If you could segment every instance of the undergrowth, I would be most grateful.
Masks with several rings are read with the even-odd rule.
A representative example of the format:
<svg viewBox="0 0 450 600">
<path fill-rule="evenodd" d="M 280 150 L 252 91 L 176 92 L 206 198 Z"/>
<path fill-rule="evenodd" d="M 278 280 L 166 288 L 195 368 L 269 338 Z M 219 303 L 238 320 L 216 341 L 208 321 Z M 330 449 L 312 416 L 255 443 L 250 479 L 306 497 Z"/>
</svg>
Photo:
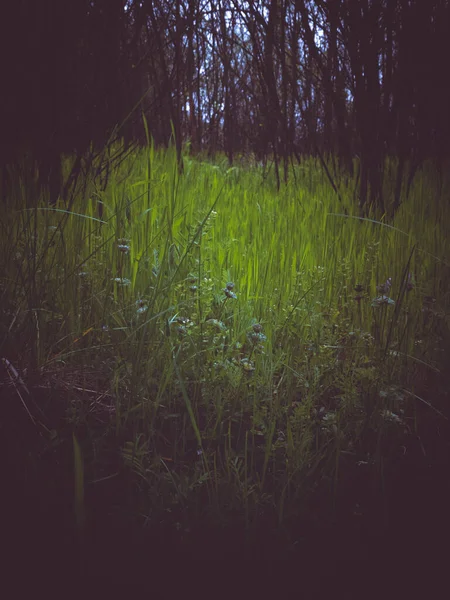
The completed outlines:
<svg viewBox="0 0 450 600">
<path fill-rule="evenodd" d="M 427 463 L 437 434 L 450 413 L 443 369 L 449 346 L 449 217 L 448 186 L 441 190 L 443 201 L 427 200 L 434 176 L 427 167 L 418 173 L 412 190 L 391 223 L 373 213 L 361 219 L 353 205 L 351 187 L 341 186 L 339 201 L 314 160 L 304 161 L 277 195 L 268 167 L 231 168 L 185 156 L 181 175 L 174 150 L 159 151 L 150 143 L 146 150 L 127 155 L 119 165 L 111 165 L 108 185 L 101 185 L 95 176 L 104 164 L 93 165 L 77 183 L 69 200 L 50 207 L 45 191 L 36 192 L 36 178 L 11 173 L 12 184 L 1 207 L 0 260 L 0 355 L 3 363 L 1 411 L 15 416 L 2 426 L 20 465 L 24 485 L 45 487 L 50 495 L 58 493 L 47 480 L 48 472 L 67 484 L 79 531 L 101 518 L 128 519 L 139 525 L 164 526 L 188 535 L 196 523 L 236 524 L 250 530 L 263 522 L 274 529 L 303 518 L 310 522 L 365 515 L 384 523 L 388 513 L 384 501 L 389 475 L 412 455 Z M 66 178 L 74 164 L 65 158 Z"/>
</svg>

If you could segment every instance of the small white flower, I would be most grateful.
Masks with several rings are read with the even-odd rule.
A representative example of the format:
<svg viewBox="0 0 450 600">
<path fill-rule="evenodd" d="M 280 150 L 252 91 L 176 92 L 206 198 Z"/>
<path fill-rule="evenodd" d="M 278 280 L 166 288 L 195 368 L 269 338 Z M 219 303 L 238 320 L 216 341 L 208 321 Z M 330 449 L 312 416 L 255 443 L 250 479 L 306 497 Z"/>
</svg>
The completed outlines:
<svg viewBox="0 0 450 600">
<path fill-rule="evenodd" d="M 403 422 L 401 418 L 396 414 L 389 410 L 384 409 L 386 410 L 381 411 L 381 415 L 385 421 L 391 422 L 393 423 L 400 424 Z"/>
<path fill-rule="evenodd" d="M 113 278 L 112 281 L 116 282 L 118 285 L 127 286 L 131 284 L 131 282 L 129 279 L 125 278 L 115 277 L 117 278 Z"/>
</svg>

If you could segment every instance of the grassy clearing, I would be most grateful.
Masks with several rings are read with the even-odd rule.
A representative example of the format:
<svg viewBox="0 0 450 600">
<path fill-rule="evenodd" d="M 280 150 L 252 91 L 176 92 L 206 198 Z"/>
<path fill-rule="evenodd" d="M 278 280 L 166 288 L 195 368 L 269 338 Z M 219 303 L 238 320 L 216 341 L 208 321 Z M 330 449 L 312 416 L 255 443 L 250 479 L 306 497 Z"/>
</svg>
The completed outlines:
<svg viewBox="0 0 450 600">
<path fill-rule="evenodd" d="M 420 171 L 409 196 L 391 224 L 375 214 L 362 219 L 354 211 L 351 188 L 340 187 L 341 204 L 315 161 L 311 160 L 296 168 L 289 184 L 276 194 L 271 172 L 257 167 L 230 168 L 184 156 L 184 175 L 179 174 L 174 150 L 157 151 L 151 144 L 147 150 L 127 157 L 114 171 L 104 191 L 88 172 L 68 206 L 49 207 L 45 194 L 36 195 L 34 182 L 13 174 L 14 184 L 1 208 L 0 261 L 2 392 L 9 392 L 5 410 L 12 411 L 6 429 L 11 449 L 20 458 L 25 484 L 44 486 L 56 494 L 49 479 L 66 481 L 79 530 L 107 514 L 137 523 L 173 527 L 185 536 L 199 522 L 256 528 L 262 523 L 277 529 L 303 517 L 311 522 L 364 514 L 385 520 L 386 483 L 399 464 L 413 455 L 428 461 L 433 440 L 449 413 L 443 368 L 450 344 L 449 313 L 449 224 L 448 181 L 437 191 L 431 170 Z"/>
</svg>

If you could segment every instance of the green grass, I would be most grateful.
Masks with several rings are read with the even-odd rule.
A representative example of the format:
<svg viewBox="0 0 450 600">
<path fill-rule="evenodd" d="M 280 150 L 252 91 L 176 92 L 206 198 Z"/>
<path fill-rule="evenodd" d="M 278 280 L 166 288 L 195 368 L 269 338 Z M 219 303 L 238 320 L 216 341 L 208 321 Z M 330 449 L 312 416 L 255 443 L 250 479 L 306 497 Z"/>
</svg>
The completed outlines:
<svg viewBox="0 0 450 600">
<path fill-rule="evenodd" d="M 309 159 L 296 168 L 288 184 L 277 194 L 273 174 L 255 166 L 230 168 L 184 155 L 184 173 L 180 176 L 174 149 L 156 150 L 152 145 L 116 166 L 104 192 L 88 172 L 68 206 L 49 207 L 45 193 L 36 193 L 34 182 L 13 172 L 14 184 L 0 210 L 0 292 L 1 304 L 0 355 L 4 362 L 3 389 L 10 391 L 10 402 L 21 402 L 21 421 L 11 425 L 13 439 L 27 419 L 39 440 L 41 451 L 24 451 L 20 442 L 26 481 L 39 481 L 41 455 L 56 455 L 55 469 L 73 485 L 74 519 L 80 528 L 94 515 L 88 499 L 108 484 L 116 495 L 105 502 L 105 510 L 128 515 L 134 522 L 163 524 L 187 532 L 196 522 L 237 523 L 250 530 L 263 522 L 279 528 L 305 515 L 315 519 L 317 498 L 324 499 L 319 519 L 335 518 L 347 490 L 345 478 L 361 465 L 368 470 L 369 488 L 378 508 L 383 506 L 385 480 L 394 458 L 419 446 L 427 453 L 427 434 L 450 414 L 442 370 L 449 345 L 449 189 L 446 181 L 438 203 L 431 166 L 418 173 L 410 195 L 391 223 L 375 213 L 361 218 L 354 207 L 352 187 L 340 186 L 341 205 L 316 161 Z M 363 500 L 357 496 L 346 499 L 350 511 Z M 385 192 L 389 198 L 394 182 L 387 182 Z"/>
</svg>

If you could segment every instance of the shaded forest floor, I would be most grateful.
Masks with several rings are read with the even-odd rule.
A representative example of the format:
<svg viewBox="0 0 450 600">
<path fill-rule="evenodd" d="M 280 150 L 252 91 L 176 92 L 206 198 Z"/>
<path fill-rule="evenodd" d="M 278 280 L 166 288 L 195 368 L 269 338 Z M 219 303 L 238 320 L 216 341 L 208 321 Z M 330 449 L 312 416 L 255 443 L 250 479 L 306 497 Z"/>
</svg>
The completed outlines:
<svg viewBox="0 0 450 600">
<path fill-rule="evenodd" d="M 420 430 L 420 437 L 405 436 L 404 456 L 396 452 L 386 464 L 383 489 L 376 489 L 364 465 L 341 464 L 338 489 L 332 506 L 329 484 L 316 488 L 298 518 L 289 518 L 280 527 L 274 514 L 260 517 L 256 525 L 246 532 L 241 516 L 223 523 L 206 514 L 190 520 L 188 529 L 176 528 L 177 515 L 164 525 L 145 524 L 133 514 L 138 498 L 131 495 L 129 474 L 121 469 L 119 476 L 85 488 L 86 524 L 81 538 L 74 508 L 73 451 L 70 426 L 65 421 L 67 401 L 63 394 L 41 384 L 29 393 L 34 403 L 46 409 L 47 422 L 60 432 L 61 442 L 57 450 L 48 452 L 48 445 L 28 418 L 15 391 L 2 389 L 2 425 L 1 446 L 3 485 L 1 512 L 3 516 L 2 543 L 7 554 L 7 563 L 15 573 L 25 569 L 34 589 L 36 582 L 48 579 L 65 585 L 74 577 L 78 585 L 108 585 L 133 583 L 139 589 L 147 589 L 149 576 L 156 587 L 164 586 L 169 573 L 215 566 L 219 577 L 226 569 L 242 582 L 254 570 L 269 569 L 274 578 L 283 575 L 285 583 L 296 575 L 302 578 L 302 598 L 324 597 L 337 588 L 348 598 L 359 597 L 362 589 L 369 598 L 378 588 L 388 598 L 408 593 L 414 598 L 439 587 L 445 572 L 450 525 L 450 429 L 448 419 L 425 417 L 426 427 Z M 424 384 L 426 395 L 440 397 L 440 405 L 448 403 L 450 383 L 446 375 L 430 377 Z M 108 445 L 113 454 L 120 452 L 120 442 L 112 437 Z M 30 473 L 30 458 L 39 454 L 34 473 Z M 264 589 L 264 578 L 254 584 L 254 590 Z M 21 583 L 28 589 L 28 580 Z"/>
</svg>

